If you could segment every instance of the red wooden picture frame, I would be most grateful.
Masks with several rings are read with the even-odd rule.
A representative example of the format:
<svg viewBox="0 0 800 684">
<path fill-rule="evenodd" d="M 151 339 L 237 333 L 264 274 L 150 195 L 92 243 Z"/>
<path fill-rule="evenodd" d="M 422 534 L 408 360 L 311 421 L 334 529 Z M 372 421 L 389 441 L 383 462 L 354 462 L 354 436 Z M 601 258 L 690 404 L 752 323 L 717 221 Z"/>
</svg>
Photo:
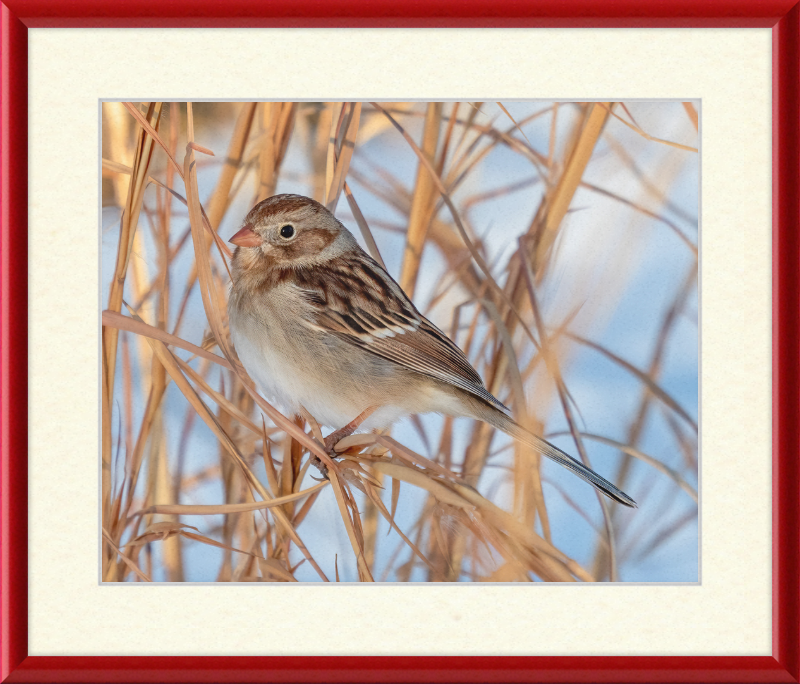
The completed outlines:
<svg viewBox="0 0 800 684">
<path fill-rule="evenodd" d="M 800 492 L 798 321 L 800 317 L 800 138 L 800 5 L 794 0 L 586 0 L 429 0 L 421 3 L 384 0 L 275 0 L 267 4 L 256 0 L 70 0 L 4 0 L 0 12 L 0 430 L 0 682 L 233 682 L 274 681 L 387 682 L 392 681 L 481 682 L 799 682 L 800 678 Z M 773 35 L 773 476 L 772 656 L 698 656 L 362 657 L 85 656 L 57 657 L 28 656 L 27 405 L 27 31 L 28 27 L 99 27 L 349 26 L 368 27 L 771 27 Z"/>
</svg>

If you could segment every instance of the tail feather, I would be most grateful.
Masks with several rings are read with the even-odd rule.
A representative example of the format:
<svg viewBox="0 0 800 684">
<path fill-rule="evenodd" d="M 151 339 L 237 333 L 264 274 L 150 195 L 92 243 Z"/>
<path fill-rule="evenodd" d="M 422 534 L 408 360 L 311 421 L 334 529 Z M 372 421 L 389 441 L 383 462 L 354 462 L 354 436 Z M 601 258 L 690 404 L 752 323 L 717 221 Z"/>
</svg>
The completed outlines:
<svg viewBox="0 0 800 684">
<path fill-rule="evenodd" d="M 545 440 L 533 434 L 521 426 L 512 419 L 496 409 L 490 409 L 482 414 L 480 418 L 524 443 L 534 448 L 540 453 L 566 468 L 590 484 L 610 498 L 628 507 L 636 508 L 637 504 L 633 499 L 595 472 Z"/>
</svg>

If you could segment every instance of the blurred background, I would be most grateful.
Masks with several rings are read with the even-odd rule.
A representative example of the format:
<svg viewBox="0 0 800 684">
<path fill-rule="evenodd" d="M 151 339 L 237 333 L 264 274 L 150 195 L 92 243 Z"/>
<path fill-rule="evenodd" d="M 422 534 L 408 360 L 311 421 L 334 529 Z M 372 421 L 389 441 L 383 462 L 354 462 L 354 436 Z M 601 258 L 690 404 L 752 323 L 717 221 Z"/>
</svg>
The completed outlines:
<svg viewBox="0 0 800 684">
<path fill-rule="evenodd" d="M 698 327 L 699 103 L 668 101 L 601 103 L 506 101 L 342 103 L 293 102 L 103 103 L 101 228 L 103 337 L 102 574 L 105 581 L 563 581 L 698 582 Z M 430 415 L 406 418 L 385 435 L 357 440 L 345 450 L 341 479 L 319 484 L 308 450 L 255 401 L 242 378 L 219 361 L 228 342 L 224 301 L 229 283 L 224 246 L 255 202 L 276 193 L 302 193 L 326 204 L 413 298 L 417 308 L 459 344 L 495 396 L 511 408 L 516 419 L 603 475 L 638 501 L 638 510 L 620 507 L 562 468 L 482 424 Z M 241 511 L 224 508 L 308 491 L 279 506 Z M 186 208 L 193 185 L 204 214 L 202 222 Z M 300 429 L 312 435 L 316 427 L 286 415 Z M 185 164 L 188 141 L 194 141 L 194 166 Z"/>
</svg>

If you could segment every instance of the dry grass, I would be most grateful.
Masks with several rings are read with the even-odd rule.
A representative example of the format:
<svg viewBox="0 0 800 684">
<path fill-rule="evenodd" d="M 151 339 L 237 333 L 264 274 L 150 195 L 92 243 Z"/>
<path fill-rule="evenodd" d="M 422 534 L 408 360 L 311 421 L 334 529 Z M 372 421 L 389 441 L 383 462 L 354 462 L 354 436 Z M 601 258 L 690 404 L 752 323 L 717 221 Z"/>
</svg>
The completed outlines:
<svg viewBox="0 0 800 684">
<path fill-rule="evenodd" d="M 697 219 L 672 201 L 670 188 L 697 167 L 697 113 L 691 102 L 657 109 L 610 103 L 264 103 L 105 103 L 103 110 L 103 198 L 110 221 L 104 240 L 102 495 L 102 573 L 105 581 L 340 581 L 595 581 L 641 577 L 665 548 L 681 548 L 696 563 L 697 485 L 697 395 L 667 375 L 692 323 L 696 341 Z M 518 422 L 556 441 L 639 500 L 637 512 L 620 508 L 483 424 L 414 416 L 390 434 L 356 434 L 339 442 L 335 461 L 322 449 L 322 432 L 311 416 L 285 416 L 256 390 L 237 358 L 228 336 L 226 310 L 230 252 L 226 242 L 252 203 L 288 188 L 315 197 L 344 220 L 433 320 L 459 343 L 495 395 L 511 407 Z M 604 336 L 615 319 L 629 320 L 647 309 L 627 295 L 633 287 L 657 303 L 633 360 Z M 636 283 L 663 244 L 671 278 L 662 283 Z M 619 407 L 602 421 L 590 402 L 591 390 Z M 314 483 L 311 453 L 326 463 L 331 480 Z M 619 232 L 597 225 L 597 244 L 575 232 L 596 230 L 592 220 L 613 224 Z M 594 203 L 602 203 L 608 216 L 579 219 Z M 569 254 L 591 265 L 565 275 Z M 499 229 L 487 207 L 499 211 Z"/>
</svg>

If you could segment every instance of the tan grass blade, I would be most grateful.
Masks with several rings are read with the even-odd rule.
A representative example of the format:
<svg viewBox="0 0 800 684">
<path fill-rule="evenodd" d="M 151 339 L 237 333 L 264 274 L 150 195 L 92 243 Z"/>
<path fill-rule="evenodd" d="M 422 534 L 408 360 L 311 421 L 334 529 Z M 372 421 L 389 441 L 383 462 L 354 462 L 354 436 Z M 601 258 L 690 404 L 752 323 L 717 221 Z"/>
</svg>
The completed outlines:
<svg viewBox="0 0 800 684">
<path fill-rule="evenodd" d="M 179 523 L 156 523 L 148 527 L 144 533 L 125 546 L 135 546 L 156 541 L 164 541 L 177 535 L 214 547 L 246 555 L 255 558 L 257 562 L 272 573 L 276 573 L 288 581 L 298 581 L 274 561 L 268 560 L 252 552 L 236 548 L 195 532 L 189 532 L 188 529 L 198 530 L 195 527 Z"/>
<path fill-rule="evenodd" d="M 261 102 L 260 106 L 261 112 L 261 126 L 264 133 L 260 136 L 261 146 L 259 157 L 260 176 L 256 203 L 274 195 L 276 183 L 276 159 L 275 140 L 280 114 L 281 102 Z"/>
<path fill-rule="evenodd" d="M 167 155 L 167 156 L 183 179 L 183 171 L 178 163 L 173 156 L 168 146 L 161 139 L 156 130 L 146 118 L 142 116 L 137 107 L 132 102 L 122 102 L 123 105 L 144 130 L 149 134 L 153 141 L 159 144 Z"/>
<path fill-rule="evenodd" d="M 344 191 L 350 208 L 362 234 L 371 256 L 385 269 L 386 267 L 376 242 L 348 184 L 344 182 Z"/>
<path fill-rule="evenodd" d="M 447 469 L 435 462 L 421 455 L 406 447 L 390 437 L 382 435 L 376 435 L 374 440 L 378 443 L 390 449 L 397 456 L 409 462 L 418 464 L 446 478 L 456 481 L 460 479 L 455 473 Z"/>
<path fill-rule="evenodd" d="M 683 102 L 682 104 L 696 131 L 699 130 L 699 121 L 697 112 L 692 102 Z"/>
<path fill-rule="evenodd" d="M 339 119 L 333 118 L 332 127 L 331 143 L 328 150 L 328 168 L 330 172 L 324 205 L 334 214 L 345 181 L 354 149 L 358 131 L 362 105 L 360 102 L 342 104 Z"/>
<path fill-rule="evenodd" d="M 179 165 L 166 143 L 165 144 L 153 126 L 150 125 L 132 104 L 127 102 L 123 104 L 149 135 L 166 153 L 169 160 L 178 172 L 182 180 L 186 183 L 185 173 L 185 169 Z M 221 253 L 230 259 L 232 252 L 212 228 L 204 211 L 203 214 L 204 223 Z M 205 153 L 214 154 L 209 149 L 199 146 L 198 151 Z M 189 141 L 190 147 L 194 141 Z M 186 104 L 191 107 L 191 102 Z"/>
<path fill-rule="evenodd" d="M 221 426 L 213 412 L 208 408 L 183 374 L 175 358 L 164 344 L 146 337 L 155 354 L 162 365 L 200 417 L 217 437 L 220 442 L 238 465 L 246 479 L 258 490 L 263 488 L 253 474 L 234 442 Z"/>
<path fill-rule="evenodd" d="M 279 562 L 272 559 L 266 559 L 254 554 L 254 556 L 263 574 L 273 576 L 288 582 L 296 582 L 298 581 L 293 574 L 281 566 Z"/>
<path fill-rule="evenodd" d="M 528 289 L 529 297 L 538 333 L 542 342 L 542 355 L 549 372 L 555 383 L 563 414 L 566 419 L 581 461 L 586 466 L 591 468 L 588 456 L 577 428 L 570 401 L 557 358 L 550 345 L 538 304 L 535 288 L 535 279 L 530 264 L 527 260 L 521 259 L 523 271 Z M 609 504 L 603 494 L 599 490 L 594 490 L 603 513 L 608 547 L 609 576 L 613 582 L 618 580 L 614 527 L 610 512 Z M 524 238 L 520 238 L 520 252 L 524 253 Z"/>
<path fill-rule="evenodd" d="M 400 491 L 401 487 L 401 481 L 394 478 L 392 478 L 391 493 L 391 518 L 394 519 L 396 512 L 397 507 L 399 500 Z"/>
<path fill-rule="evenodd" d="M 338 475 L 335 470 L 329 470 L 329 478 L 333 486 L 333 492 L 353 550 L 356 557 L 360 580 L 365 581 L 373 582 L 374 580 L 365 560 L 362 543 L 359 539 L 354 526 L 354 522 L 350 515 L 349 507 L 345 501 L 345 495 Z"/>
<path fill-rule="evenodd" d="M 147 575 L 129 558 L 125 555 L 113 541 L 107 531 L 103 527 L 102 534 L 106 541 L 120 557 L 127 567 L 128 567 L 141 579 L 146 582 L 152 582 L 152 579 Z"/>
<path fill-rule="evenodd" d="M 372 106 L 384 113 L 413 149 L 421 163 L 428 171 L 435 185 L 451 214 L 462 239 L 470 252 L 473 258 L 485 275 L 487 283 L 495 294 L 508 305 L 515 314 L 521 327 L 535 344 L 535 341 L 524 320 L 492 275 L 489 267 L 469 237 L 464 227 L 457 210 L 450 197 L 448 192 L 439 176 L 431 163 L 425 156 L 407 132 L 386 110 L 377 103 L 371 102 Z"/>
<path fill-rule="evenodd" d="M 121 221 L 118 247 L 113 279 L 109 291 L 108 309 L 117 312 L 121 309 L 123 292 L 130 258 L 142 203 L 148 168 L 153 155 L 153 140 L 145 134 L 144 130 L 139 130 L 133 167 L 126 202 Z M 111 432 L 110 421 L 112 413 L 116 367 L 118 332 L 115 328 L 103 328 L 103 381 L 102 466 L 102 488 L 104 521 L 109 512 L 110 496 Z M 139 119 L 152 129 L 151 123 L 157 127 L 160 117 L 161 103 L 151 103 L 148 108 L 147 120 L 137 112 Z"/>
<path fill-rule="evenodd" d="M 542 217 L 541 232 L 537 251 L 540 256 L 548 251 L 554 241 L 559 227 L 572 201 L 574 194 L 582 179 L 584 173 L 607 119 L 610 109 L 607 103 L 591 103 L 583 125 L 573 146 L 562 173 L 542 207 L 547 209 Z"/>
<path fill-rule="evenodd" d="M 149 325 L 140 319 L 135 319 L 113 311 L 103 310 L 102 315 L 103 325 L 127 331 L 183 349 L 219 365 L 232 370 L 230 363 L 225 359 L 163 330 Z"/>
<path fill-rule="evenodd" d="M 265 466 L 265 470 L 271 492 L 275 497 L 279 491 L 279 485 L 277 472 L 271 454 L 271 446 L 269 438 L 267 434 L 265 421 L 262 414 L 262 438 L 263 450 L 262 454 Z"/>
<path fill-rule="evenodd" d="M 482 496 L 471 487 L 455 484 L 453 489 L 468 502 L 478 507 L 484 517 L 493 522 L 501 529 L 505 530 L 527 546 L 534 549 L 560 563 L 573 574 L 585 581 L 593 581 L 590 575 L 575 562 L 564 554 L 551 544 L 531 531 L 512 516 Z M 565 581 L 572 581 L 571 577 Z"/>
<path fill-rule="evenodd" d="M 636 377 L 660 400 L 682 418 L 697 432 L 698 427 L 696 422 L 675 399 L 654 381 L 650 376 L 601 345 L 574 333 L 568 332 L 564 334 L 570 338 L 601 353 Z"/>
<path fill-rule="evenodd" d="M 553 165 L 555 157 L 555 150 L 557 142 L 557 125 L 558 119 L 559 103 L 555 102 L 553 106 L 550 127 L 550 134 L 548 148 L 547 167 L 550 172 L 547 177 L 553 176 Z"/>
<path fill-rule="evenodd" d="M 637 126 L 628 122 L 610 109 L 609 103 L 602 103 L 608 109 L 609 113 L 625 125 L 638 134 L 648 140 L 676 148 L 692 152 L 698 152 L 698 149 L 693 147 L 669 141 L 652 136 Z"/>
<path fill-rule="evenodd" d="M 224 213 L 227 208 L 234 179 L 241 166 L 245 149 L 250 133 L 257 103 L 253 102 L 247 102 L 243 104 L 235 125 L 234 131 L 229 143 L 224 165 L 222 169 L 216 186 L 208 202 L 207 216 L 213 230 L 217 231 Z"/>
<path fill-rule="evenodd" d="M 502 103 L 498 101 L 497 103 L 498 106 L 509 119 L 513 122 L 514 126 L 525 139 L 529 146 L 533 149 L 533 146 L 530 141 L 525 134 L 521 127 L 510 113 Z"/>
<path fill-rule="evenodd" d="M 442 503 L 467 512 L 473 510 L 477 506 L 490 523 L 499 525 L 526 547 L 548 556 L 557 561 L 549 570 L 556 573 L 562 581 L 573 581 L 569 573 L 576 564 L 572 563 L 568 572 L 564 565 L 570 560 L 545 540 L 531 532 L 513 517 L 487 500 L 469 486 L 435 480 L 420 470 L 383 461 L 370 462 L 370 466 L 392 477 L 426 490 Z M 498 550 L 503 551 L 506 547 L 498 536 L 496 543 Z M 582 572 L 582 578 L 589 578 L 588 573 Z"/>
<path fill-rule="evenodd" d="M 399 284 L 409 297 L 413 298 L 417 276 L 437 193 L 430 173 L 421 162 L 418 167 L 409 217 L 405 249 L 400 273 Z M 436 153 L 441 125 L 443 103 L 432 102 L 427 105 L 421 148 L 421 154 L 426 156 L 429 163 L 433 165 Z"/>
<path fill-rule="evenodd" d="M 329 467 L 335 467 L 323 448 L 267 403 L 250 387 L 250 382 L 234 364 L 233 357 L 222 328 L 222 317 L 220 309 L 220 299 L 216 293 L 214 283 L 211 277 L 208 251 L 204 249 L 202 213 L 197 192 L 196 168 L 193 150 L 187 146 L 185 161 L 187 200 L 201 294 L 206 315 L 219 347 L 243 383 L 246 390 L 253 398 L 278 425 L 291 433 L 293 437 L 300 436 L 299 442 L 310 446 L 314 451 L 322 454 L 323 459 L 330 463 Z M 310 554 L 281 508 L 275 508 L 273 514 L 323 580 L 328 581 L 324 573 Z M 243 471 L 264 500 L 271 498 L 266 490 L 247 468 Z M 194 132 L 191 103 L 187 103 L 188 127 L 189 143 L 194 140 Z M 239 464 L 241 457 L 235 459 Z"/>
<path fill-rule="evenodd" d="M 419 549 L 402 531 L 397 525 L 394 519 L 394 516 L 389 514 L 379 495 L 371 486 L 367 485 L 365 490 L 369 498 L 374 504 L 376 508 L 380 512 L 390 525 L 390 529 L 394 529 L 404 542 L 411 548 L 412 552 L 424 562 L 427 566 L 432 567 L 430 562 Z"/>
<path fill-rule="evenodd" d="M 107 171 L 111 173 L 116 173 L 126 175 L 132 175 L 132 169 L 130 166 L 104 158 L 102 160 L 102 167 L 104 172 Z"/>
<path fill-rule="evenodd" d="M 153 514 L 191 515 L 211 515 L 246 512 L 268 509 L 301 499 L 318 491 L 328 485 L 328 481 L 324 481 L 305 490 L 269 500 L 249 503 L 205 505 L 170 505 L 160 504 L 152 506 L 132 514 L 132 517 Z"/>
<path fill-rule="evenodd" d="M 465 500 L 444 484 L 444 481 L 435 479 L 419 469 L 388 462 L 382 460 L 372 462 L 368 465 L 376 470 L 398 480 L 403 481 L 427 491 L 435 497 L 440 502 L 459 508 L 469 507 L 470 503 Z"/>
<path fill-rule="evenodd" d="M 261 431 L 240 408 L 221 393 L 209 386 L 205 379 L 185 362 L 178 357 L 174 357 L 182 371 L 210 398 L 223 410 L 245 427 L 255 434 L 260 435 Z"/>
</svg>

